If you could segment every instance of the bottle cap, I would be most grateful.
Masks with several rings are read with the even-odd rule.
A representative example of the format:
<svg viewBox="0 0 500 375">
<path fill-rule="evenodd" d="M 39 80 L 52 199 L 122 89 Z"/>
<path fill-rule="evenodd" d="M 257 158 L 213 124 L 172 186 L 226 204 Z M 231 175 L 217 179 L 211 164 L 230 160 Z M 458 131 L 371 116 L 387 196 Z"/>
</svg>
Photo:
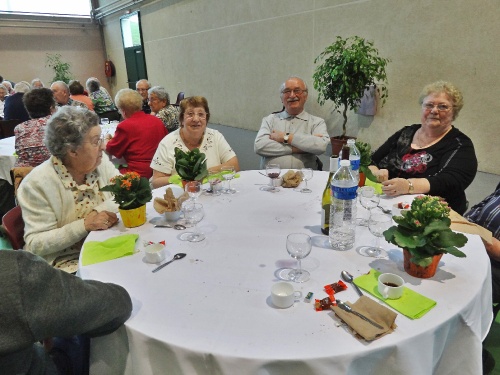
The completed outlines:
<svg viewBox="0 0 500 375">
<path fill-rule="evenodd" d="M 355 140 L 351 138 L 347 140 L 347 144 L 355 144 Z"/>
<path fill-rule="evenodd" d="M 341 159 L 340 166 L 348 166 L 346 167 L 350 166 L 350 161 L 346 159 L 342 160 Z"/>
</svg>

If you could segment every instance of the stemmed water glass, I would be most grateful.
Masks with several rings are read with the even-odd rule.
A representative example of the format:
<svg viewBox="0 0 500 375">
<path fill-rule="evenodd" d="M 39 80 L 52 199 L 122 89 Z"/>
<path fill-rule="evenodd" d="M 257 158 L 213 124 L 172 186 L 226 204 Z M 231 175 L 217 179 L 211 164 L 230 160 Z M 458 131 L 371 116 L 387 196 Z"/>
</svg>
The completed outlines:
<svg viewBox="0 0 500 375">
<path fill-rule="evenodd" d="M 308 188 L 307 184 L 308 180 L 312 179 L 313 175 L 313 169 L 311 168 L 303 168 L 302 167 L 301 172 L 303 176 L 303 181 L 305 181 L 306 186 L 299 191 L 302 193 L 311 193 L 312 191 L 312 190 Z"/>
<path fill-rule="evenodd" d="M 358 194 L 360 203 L 368 212 L 368 218 L 371 214 L 371 210 L 379 205 L 380 200 L 380 196 L 376 194 L 374 187 L 370 186 L 364 186 L 358 189 Z M 363 219 L 359 223 L 359 225 L 364 226 L 368 226 L 369 220 Z"/>
<path fill-rule="evenodd" d="M 204 213 L 203 204 L 187 201 L 182 204 L 182 210 L 184 214 L 184 218 L 188 223 L 193 225 L 193 232 L 184 232 L 179 238 L 184 241 L 197 242 L 201 241 L 205 239 L 205 235 L 198 230 L 197 225 L 204 217 Z"/>
<path fill-rule="evenodd" d="M 219 172 L 211 171 L 209 171 L 208 177 L 209 189 L 206 189 L 204 194 L 206 195 L 219 196 L 220 194 L 219 190 L 218 189 L 218 185 L 221 181 L 221 177 Z"/>
<path fill-rule="evenodd" d="M 380 238 L 383 237 L 383 232 L 391 227 L 392 223 L 392 217 L 386 214 L 377 212 L 375 212 L 380 210 L 371 211 L 368 227 L 371 233 L 376 236 L 376 246 L 367 246 L 361 247 L 359 251 L 361 255 L 369 257 L 387 257 L 387 253 L 384 249 L 380 247 Z"/>
<path fill-rule="evenodd" d="M 270 187 L 268 190 L 273 192 L 280 191 L 274 185 L 274 180 L 280 177 L 281 170 L 280 166 L 281 165 L 277 164 L 270 163 L 266 165 L 266 174 L 270 179 Z"/>
<path fill-rule="evenodd" d="M 202 186 L 201 182 L 197 181 L 188 181 L 185 186 L 185 190 L 191 198 L 192 202 L 196 202 L 197 198 L 201 195 L 202 191 L 201 186 Z"/>
<path fill-rule="evenodd" d="M 233 178 L 234 178 L 235 172 L 234 167 L 230 166 L 226 166 L 221 168 L 222 177 L 228 182 L 228 187 L 222 191 L 224 192 L 222 193 L 228 194 L 232 194 L 236 193 L 236 190 L 231 188 L 231 184 L 230 183 Z"/>
<path fill-rule="evenodd" d="M 288 274 L 288 280 L 300 283 L 308 281 L 310 277 L 310 273 L 307 271 L 302 269 L 301 264 L 301 260 L 309 255 L 311 251 L 312 247 L 312 240 L 310 236 L 306 234 L 302 233 L 292 233 L 287 236 L 286 247 L 288 252 L 292 258 L 297 259 L 298 263 L 298 269 L 292 269 Z"/>
</svg>

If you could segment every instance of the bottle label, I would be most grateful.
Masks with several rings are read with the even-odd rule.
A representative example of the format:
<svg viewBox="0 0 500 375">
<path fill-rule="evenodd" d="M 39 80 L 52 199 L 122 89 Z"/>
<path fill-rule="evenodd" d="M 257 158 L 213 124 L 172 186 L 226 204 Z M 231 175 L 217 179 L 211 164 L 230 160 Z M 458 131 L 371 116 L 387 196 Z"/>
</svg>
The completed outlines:
<svg viewBox="0 0 500 375">
<path fill-rule="evenodd" d="M 342 200 L 351 200 L 356 198 L 357 196 L 357 191 L 358 187 L 356 184 L 355 186 L 349 187 L 344 187 L 332 186 L 332 193 L 334 198 Z"/>
<path fill-rule="evenodd" d="M 351 169 L 354 171 L 358 170 L 360 166 L 360 159 L 358 158 L 356 159 L 350 159 Z"/>
</svg>

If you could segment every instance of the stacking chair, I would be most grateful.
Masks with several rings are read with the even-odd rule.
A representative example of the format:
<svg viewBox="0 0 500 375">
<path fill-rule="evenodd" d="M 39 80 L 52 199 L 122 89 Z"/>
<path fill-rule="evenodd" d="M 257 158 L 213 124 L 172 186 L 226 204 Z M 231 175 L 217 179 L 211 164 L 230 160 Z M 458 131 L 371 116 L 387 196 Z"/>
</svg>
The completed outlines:
<svg viewBox="0 0 500 375">
<path fill-rule="evenodd" d="M 5 138 L 14 136 L 14 128 L 19 124 L 23 122 L 22 120 L 14 119 L 12 120 L 1 120 L 0 123 L 0 130 L 1 138 Z"/>
<path fill-rule="evenodd" d="M 23 249 L 25 243 L 24 240 L 24 229 L 25 225 L 22 216 L 21 206 L 16 206 L 10 210 L 3 216 L 2 221 L 2 225 L 5 229 L 5 233 L 7 237 L 11 243 L 13 249 L 17 250 L 19 249 Z"/>
<path fill-rule="evenodd" d="M 177 96 L 176 103 L 172 104 L 175 106 L 179 106 L 181 101 L 184 99 L 184 92 L 179 92 Z"/>
</svg>

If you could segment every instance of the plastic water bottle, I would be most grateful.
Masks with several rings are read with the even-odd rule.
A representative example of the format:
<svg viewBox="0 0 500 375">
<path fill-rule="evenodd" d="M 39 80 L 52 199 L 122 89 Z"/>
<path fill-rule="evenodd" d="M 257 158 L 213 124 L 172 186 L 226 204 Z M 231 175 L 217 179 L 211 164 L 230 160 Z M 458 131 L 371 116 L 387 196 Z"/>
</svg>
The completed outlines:
<svg viewBox="0 0 500 375">
<path fill-rule="evenodd" d="M 353 139 L 348 139 L 347 144 L 349 147 L 349 157 L 351 168 L 353 172 L 354 177 L 355 177 L 357 182 L 359 183 L 359 177 L 360 157 L 360 153 L 355 144 L 355 140 Z"/>
<path fill-rule="evenodd" d="M 347 250 L 353 247 L 355 239 L 356 213 L 356 201 L 358 184 L 351 170 L 349 160 L 342 160 L 340 169 L 334 175 L 331 182 L 332 196 L 332 201 L 330 209 L 329 232 L 329 242 L 333 249 L 338 250 Z"/>
</svg>

